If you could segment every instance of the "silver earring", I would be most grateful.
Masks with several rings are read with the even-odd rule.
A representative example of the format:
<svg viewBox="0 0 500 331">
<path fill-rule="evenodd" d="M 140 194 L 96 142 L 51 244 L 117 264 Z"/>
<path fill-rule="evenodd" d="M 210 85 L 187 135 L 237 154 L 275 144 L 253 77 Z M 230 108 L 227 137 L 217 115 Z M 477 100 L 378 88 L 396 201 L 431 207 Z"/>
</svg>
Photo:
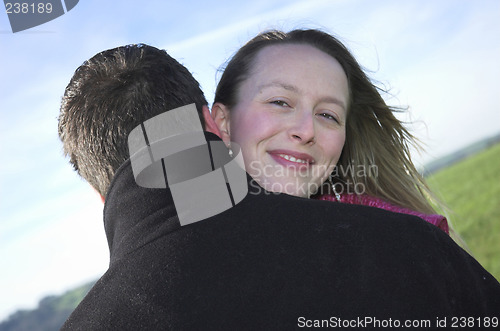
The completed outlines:
<svg viewBox="0 0 500 331">
<path fill-rule="evenodd" d="M 341 197 L 340 195 L 336 190 L 335 184 L 333 182 L 332 176 L 329 176 L 329 181 L 331 185 L 333 191 L 337 201 L 340 202 L 341 202 Z"/>
<path fill-rule="evenodd" d="M 228 153 L 231 158 L 233 157 L 233 152 L 231 148 L 231 144 L 229 144 L 228 147 Z"/>
</svg>

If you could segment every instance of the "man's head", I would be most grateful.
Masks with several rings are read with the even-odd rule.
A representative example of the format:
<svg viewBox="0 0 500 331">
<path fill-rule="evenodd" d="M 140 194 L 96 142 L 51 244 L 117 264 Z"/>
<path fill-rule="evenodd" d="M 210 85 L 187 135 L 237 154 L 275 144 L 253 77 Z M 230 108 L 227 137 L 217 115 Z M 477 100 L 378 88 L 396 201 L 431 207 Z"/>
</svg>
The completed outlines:
<svg viewBox="0 0 500 331">
<path fill-rule="evenodd" d="M 101 52 L 82 64 L 76 71 L 65 91 L 60 111 L 58 131 L 62 141 L 65 155 L 69 156 L 74 169 L 104 197 L 107 192 L 110 182 L 119 166 L 129 158 L 128 143 L 128 136 L 132 129 L 148 119 L 171 109 L 195 103 L 202 123 L 204 126 L 203 109 L 208 110 L 207 103 L 198 83 L 187 69 L 162 50 L 142 44 L 119 47 Z"/>
</svg>

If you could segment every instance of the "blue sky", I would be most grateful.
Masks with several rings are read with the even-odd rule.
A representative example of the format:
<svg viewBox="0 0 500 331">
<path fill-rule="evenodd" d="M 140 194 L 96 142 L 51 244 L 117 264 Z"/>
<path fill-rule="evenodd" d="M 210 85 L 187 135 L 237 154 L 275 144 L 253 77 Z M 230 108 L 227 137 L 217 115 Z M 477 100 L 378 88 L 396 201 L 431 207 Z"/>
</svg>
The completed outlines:
<svg viewBox="0 0 500 331">
<path fill-rule="evenodd" d="M 122 45 L 141 42 L 165 49 L 187 67 L 200 82 L 210 103 L 213 98 L 217 77 L 217 69 L 246 41 L 260 31 L 271 28 L 289 29 L 305 27 L 322 28 L 343 40 L 374 79 L 389 87 L 394 96 L 385 98 L 391 105 L 409 106 L 409 114 L 402 115 L 403 120 L 416 122 L 409 127 L 427 145 L 427 154 L 414 156 L 417 163 L 422 164 L 484 138 L 500 132 L 500 104 L 498 79 L 500 72 L 500 1 L 437 0 L 344 0 L 282 1 L 278 0 L 234 1 L 128 1 L 81 0 L 73 10 L 49 23 L 13 35 L 5 12 L 0 13 L 0 213 L 0 321 L 18 308 L 31 308 L 45 295 L 62 293 L 67 289 L 98 277 L 106 270 L 109 256 L 102 223 L 102 204 L 90 187 L 74 173 L 62 154 L 57 135 L 57 119 L 61 97 L 75 69 L 84 61 L 100 51 Z"/>
</svg>

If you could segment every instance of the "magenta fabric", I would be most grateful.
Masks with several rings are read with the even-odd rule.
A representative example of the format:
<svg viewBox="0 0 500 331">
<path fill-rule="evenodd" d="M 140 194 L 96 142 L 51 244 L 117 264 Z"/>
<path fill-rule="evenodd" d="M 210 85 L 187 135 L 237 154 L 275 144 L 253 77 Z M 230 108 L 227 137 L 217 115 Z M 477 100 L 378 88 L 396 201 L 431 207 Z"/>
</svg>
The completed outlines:
<svg viewBox="0 0 500 331">
<path fill-rule="evenodd" d="M 436 226 L 442 230 L 449 235 L 449 229 L 446 217 L 442 215 L 436 214 L 427 214 L 415 211 L 410 209 L 397 206 L 390 203 L 379 198 L 374 197 L 366 195 L 346 194 L 340 194 L 340 202 L 350 204 L 355 204 L 368 206 L 375 207 L 395 212 L 413 215 L 417 216 L 432 224 Z M 319 197 L 318 200 L 333 201 L 337 201 L 335 195 L 329 194 L 324 194 Z"/>
</svg>

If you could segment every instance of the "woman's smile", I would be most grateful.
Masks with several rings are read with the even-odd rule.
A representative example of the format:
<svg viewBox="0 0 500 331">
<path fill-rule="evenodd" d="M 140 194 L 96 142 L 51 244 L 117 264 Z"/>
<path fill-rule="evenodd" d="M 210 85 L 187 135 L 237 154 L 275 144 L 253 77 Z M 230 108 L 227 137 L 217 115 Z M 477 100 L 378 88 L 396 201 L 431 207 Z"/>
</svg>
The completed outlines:
<svg viewBox="0 0 500 331">
<path fill-rule="evenodd" d="M 239 144 L 242 150 L 246 171 L 264 188 L 269 191 L 286 193 L 297 196 L 308 197 L 318 189 L 331 173 L 341 154 L 345 140 L 346 107 L 349 95 L 346 75 L 338 62 L 327 54 L 309 45 L 270 45 L 259 52 L 249 76 L 241 84 L 238 95 L 238 103 L 226 114 L 230 121 L 229 129 L 231 140 Z"/>
</svg>

